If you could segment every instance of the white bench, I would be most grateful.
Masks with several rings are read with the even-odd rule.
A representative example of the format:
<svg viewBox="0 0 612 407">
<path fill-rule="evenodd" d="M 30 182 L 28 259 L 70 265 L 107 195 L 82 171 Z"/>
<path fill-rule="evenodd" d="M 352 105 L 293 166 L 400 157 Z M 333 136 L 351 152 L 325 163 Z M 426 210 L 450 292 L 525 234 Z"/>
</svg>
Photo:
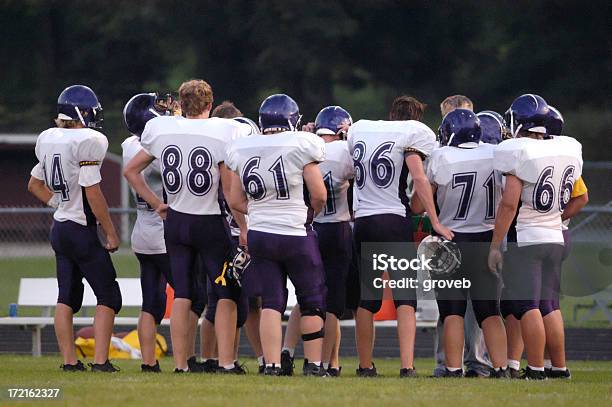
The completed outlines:
<svg viewBox="0 0 612 407">
<path fill-rule="evenodd" d="M 41 339 L 42 329 L 47 325 L 52 325 L 54 321 L 51 311 L 56 305 L 58 293 L 57 280 L 53 278 L 21 278 L 17 303 L 19 307 L 42 307 L 42 316 L 34 317 L 0 317 L 0 325 L 21 326 L 31 330 L 32 334 L 32 356 L 41 356 Z M 118 278 L 117 281 L 121 290 L 123 307 L 142 307 L 142 294 L 139 278 Z M 438 315 L 435 300 L 422 301 L 423 297 L 419 294 L 419 303 L 417 311 L 417 328 L 432 328 L 436 326 Z M 94 292 L 84 279 L 85 288 L 82 306 L 84 312 L 89 308 L 94 308 L 97 304 Z M 295 289 L 289 280 L 288 282 L 288 298 L 286 315 L 297 303 Z M 136 326 L 138 321 L 138 317 L 116 317 L 114 323 L 118 326 Z M 93 325 L 93 317 L 82 316 L 73 318 L 73 326 L 84 326 Z M 396 326 L 396 321 L 377 321 L 376 326 Z M 342 320 L 340 326 L 354 327 L 354 320 Z M 170 321 L 164 318 L 160 325 L 169 325 Z"/>
</svg>

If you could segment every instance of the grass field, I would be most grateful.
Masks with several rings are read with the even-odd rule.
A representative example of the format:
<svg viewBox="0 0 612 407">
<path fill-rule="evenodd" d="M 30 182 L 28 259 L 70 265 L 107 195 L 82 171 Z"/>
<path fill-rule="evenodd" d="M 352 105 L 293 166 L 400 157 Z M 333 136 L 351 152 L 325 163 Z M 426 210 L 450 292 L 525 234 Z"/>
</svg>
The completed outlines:
<svg viewBox="0 0 612 407">
<path fill-rule="evenodd" d="M 55 261 L 53 257 L 17 257 L 0 259 L 0 317 L 8 316 L 8 304 L 17 302 L 19 283 L 20 278 L 27 277 L 55 277 Z M 593 302 L 590 297 L 566 297 L 562 299 L 561 305 L 566 321 L 566 326 L 595 327 L 599 328 L 604 327 L 611 328 L 601 311 L 597 312 L 591 321 L 579 324 L 573 322 L 572 317 L 574 304 L 583 304 L 587 305 Z M 118 277 L 139 277 L 139 268 L 137 260 L 128 248 L 122 247 L 119 252 L 112 255 L 113 262 L 117 271 Z M 19 309 L 19 316 L 40 316 L 40 310 L 35 308 L 22 308 Z M 121 316 L 136 316 L 139 310 L 125 308 L 121 312 Z"/>
<path fill-rule="evenodd" d="M 191 405 L 254 406 L 317 406 L 321 405 L 360 406 L 402 405 L 425 406 L 435 405 L 470 406 L 531 405 L 564 406 L 609 406 L 612 393 L 612 362 L 571 362 L 573 377 L 571 381 L 550 380 L 545 382 L 497 381 L 490 379 L 433 379 L 428 377 L 433 366 L 430 360 L 417 360 L 416 366 L 421 377 L 414 379 L 400 379 L 396 376 L 400 361 L 393 359 L 377 360 L 377 367 L 384 377 L 369 379 L 356 378 L 354 374 L 356 359 L 346 359 L 343 377 L 337 379 L 325 378 L 281 377 L 277 378 L 261 377 L 253 373 L 245 377 L 191 374 L 178 376 L 171 373 L 171 358 L 164 358 L 161 363 L 164 374 L 140 374 L 138 361 L 116 361 L 123 370 L 118 374 L 64 373 L 58 370 L 59 357 L 34 358 L 27 356 L 0 356 L 0 385 L 4 394 L 0 404 L 6 403 L 6 387 L 60 387 L 63 392 L 63 400 L 52 405 L 142 405 L 187 406 Z M 20 406 L 46 404 L 42 400 L 19 402 Z M 251 359 L 247 363 L 251 371 L 256 372 L 255 362 Z"/>
</svg>

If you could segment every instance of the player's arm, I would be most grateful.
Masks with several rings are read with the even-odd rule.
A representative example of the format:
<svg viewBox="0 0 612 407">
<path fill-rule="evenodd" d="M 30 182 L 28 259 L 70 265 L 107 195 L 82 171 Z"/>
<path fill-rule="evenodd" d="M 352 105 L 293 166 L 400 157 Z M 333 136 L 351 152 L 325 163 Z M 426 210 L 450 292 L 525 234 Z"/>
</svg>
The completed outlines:
<svg viewBox="0 0 612 407">
<path fill-rule="evenodd" d="M 488 259 L 489 270 L 496 273 L 502 264 L 501 244 L 506 236 L 514 218 L 517 210 L 523 185 L 520 179 L 513 175 L 506 175 L 505 187 L 497 210 L 495 225 Z"/>
<path fill-rule="evenodd" d="M 420 200 L 424 210 L 427 212 L 433 228 L 438 234 L 449 240 L 453 239 L 454 235 L 450 229 L 440 223 L 436 213 L 432 189 L 431 185 L 425 173 L 421 156 L 416 153 L 408 153 L 405 158 L 405 161 L 413 180 L 414 190 Z"/>
<path fill-rule="evenodd" d="M 425 211 L 425 207 L 420 199 L 418 194 L 414 191 L 410 201 L 410 208 L 412 213 L 418 215 L 422 215 Z M 437 185 L 433 184 L 431 184 L 432 193 L 432 197 L 436 192 L 437 188 Z"/>
<path fill-rule="evenodd" d="M 248 210 L 248 199 L 245 192 L 242 188 L 240 181 L 240 177 L 235 173 L 231 173 L 231 188 L 228 201 L 231 210 L 239 212 L 243 214 L 247 214 Z"/>
<path fill-rule="evenodd" d="M 236 183 L 240 184 L 240 180 L 237 175 L 234 179 L 234 173 L 223 163 L 220 163 L 219 167 L 220 171 L 220 176 L 224 197 L 230 197 L 232 192 L 233 184 Z M 240 229 L 240 245 L 246 245 L 247 226 L 245 218 L 246 207 L 244 212 L 233 209 L 230 204 L 230 208 L 233 217 Z"/>
<path fill-rule="evenodd" d="M 106 236 L 107 241 L 105 246 L 107 250 L 113 252 L 117 250 L 120 242 L 113 223 L 111 219 L 106 200 L 101 190 L 99 182 L 97 184 L 85 187 L 85 193 L 92 212 L 100 224 Z"/>
<path fill-rule="evenodd" d="M 327 191 L 317 162 L 312 162 L 305 165 L 303 169 L 303 177 L 309 192 L 310 200 L 310 204 L 316 215 L 324 208 L 327 198 Z"/>
<path fill-rule="evenodd" d="M 47 205 L 56 208 L 58 205 L 58 199 L 53 192 L 49 190 L 44 181 L 37 178 L 33 176 L 31 176 L 28 183 L 28 191 L 32 194 L 38 199 Z"/>
<path fill-rule="evenodd" d="M 587 188 L 581 176 L 574 184 L 570 200 L 566 206 L 561 216 L 562 220 L 570 219 L 579 213 L 582 209 L 589 201 Z"/>
<path fill-rule="evenodd" d="M 154 157 L 150 155 L 144 150 L 140 150 L 127 164 L 122 173 L 129 183 L 139 196 L 147 202 L 151 207 L 155 209 L 162 218 L 165 218 L 165 212 L 168 208 L 155 193 L 150 189 L 141 173 L 146 168 L 153 162 Z"/>
</svg>

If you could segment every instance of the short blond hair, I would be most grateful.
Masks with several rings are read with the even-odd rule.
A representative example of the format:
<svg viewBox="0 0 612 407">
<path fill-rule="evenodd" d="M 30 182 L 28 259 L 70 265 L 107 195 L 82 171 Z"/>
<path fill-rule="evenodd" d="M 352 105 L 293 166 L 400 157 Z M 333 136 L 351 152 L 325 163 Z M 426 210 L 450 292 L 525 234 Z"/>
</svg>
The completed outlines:
<svg viewBox="0 0 612 407">
<path fill-rule="evenodd" d="M 440 105 L 441 113 L 443 117 L 450 112 L 456 109 L 461 108 L 471 110 L 473 111 L 473 104 L 471 100 L 467 97 L 463 95 L 452 95 L 443 100 Z"/>
<path fill-rule="evenodd" d="M 213 94 L 211 86 L 203 80 L 198 80 L 195 79 L 183 82 L 179 88 L 179 99 L 182 112 L 187 116 L 197 116 L 210 109 L 213 101 Z"/>
</svg>

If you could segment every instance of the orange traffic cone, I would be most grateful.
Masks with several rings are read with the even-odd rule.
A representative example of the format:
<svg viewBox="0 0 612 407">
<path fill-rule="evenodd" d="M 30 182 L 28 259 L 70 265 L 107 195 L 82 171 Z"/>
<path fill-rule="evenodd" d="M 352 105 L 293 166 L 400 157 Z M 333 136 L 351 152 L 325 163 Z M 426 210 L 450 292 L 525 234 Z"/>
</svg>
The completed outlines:
<svg viewBox="0 0 612 407">
<path fill-rule="evenodd" d="M 167 295 L 166 304 L 166 308 L 164 316 L 164 319 L 169 319 L 171 314 L 174 297 L 174 291 L 172 287 L 168 284 L 167 283 L 166 290 L 166 297 Z"/>
<path fill-rule="evenodd" d="M 391 289 L 385 286 L 384 290 L 383 297 L 382 305 L 380 309 L 374 316 L 374 320 L 376 321 L 397 320 L 397 315 L 396 310 Z M 387 272 L 383 273 L 383 278 L 385 281 L 388 280 L 389 276 Z"/>
</svg>

